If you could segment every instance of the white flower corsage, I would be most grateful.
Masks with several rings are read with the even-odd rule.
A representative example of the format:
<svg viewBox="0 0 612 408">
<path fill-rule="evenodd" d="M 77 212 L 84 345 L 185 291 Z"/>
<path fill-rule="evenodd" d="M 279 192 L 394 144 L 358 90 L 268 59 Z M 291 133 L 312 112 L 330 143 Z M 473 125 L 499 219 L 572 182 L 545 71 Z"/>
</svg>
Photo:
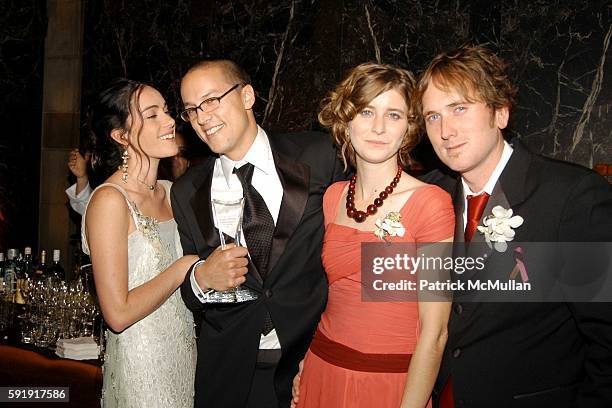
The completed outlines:
<svg viewBox="0 0 612 408">
<path fill-rule="evenodd" d="M 405 233 L 405 229 L 401 222 L 401 216 L 399 212 L 390 212 L 382 219 L 377 219 L 375 223 L 376 227 L 374 234 L 381 240 L 388 242 L 389 237 L 394 237 L 396 236 L 403 237 Z"/>
<path fill-rule="evenodd" d="M 507 248 L 507 242 L 513 240 L 515 235 L 514 228 L 517 228 L 523 224 L 524 220 L 521 216 L 515 215 L 513 217 L 513 209 L 506 209 L 499 205 L 492 208 L 492 215 L 486 216 L 483 220 L 483 226 L 478 226 L 477 228 L 480 233 L 484 235 L 486 241 L 491 248 L 491 242 L 494 242 L 494 248 L 499 252 L 504 252 Z"/>
</svg>

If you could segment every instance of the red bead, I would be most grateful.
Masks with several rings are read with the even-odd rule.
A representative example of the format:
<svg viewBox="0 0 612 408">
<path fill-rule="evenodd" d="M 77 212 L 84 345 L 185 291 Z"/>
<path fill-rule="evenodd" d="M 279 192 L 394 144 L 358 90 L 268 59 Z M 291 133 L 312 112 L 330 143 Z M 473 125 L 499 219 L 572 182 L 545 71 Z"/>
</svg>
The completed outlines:
<svg viewBox="0 0 612 408">
<path fill-rule="evenodd" d="M 397 174 L 388 186 L 384 190 L 379 193 L 379 197 L 374 200 L 373 204 L 368 205 L 365 212 L 356 209 L 354 204 L 355 200 L 355 192 L 357 175 L 354 175 L 349 182 L 348 190 L 346 200 L 346 209 L 347 216 L 353 219 L 358 223 L 362 223 L 369 215 L 373 215 L 377 213 L 379 207 L 383 205 L 384 201 L 394 190 L 398 185 L 402 172 L 401 166 L 398 166 Z"/>
<path fill-rule="evenodd" d="M 361 211 L 356 211 L 354 216 L 353 217 L 356 222 L 359 223 L 363 222 L 367 218 L 367 214 L 365 212 Z"/>
</svg>

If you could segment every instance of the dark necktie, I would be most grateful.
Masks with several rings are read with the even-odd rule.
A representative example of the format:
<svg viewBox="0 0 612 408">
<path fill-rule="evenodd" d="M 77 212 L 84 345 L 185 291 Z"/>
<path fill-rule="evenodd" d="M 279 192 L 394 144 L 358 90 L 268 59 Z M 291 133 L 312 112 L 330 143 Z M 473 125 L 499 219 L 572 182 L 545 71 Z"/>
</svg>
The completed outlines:
<svg viewBox="0 0 612 408">
<path fill-rule="evenodd" d="M 467 215 L 467 220 L 464 237 L 466 242 L 470 242 L 473 237 L 488 201 L 489 197 L 489 193 L 484 192 L 480 194 L 475 196 L 469 195 L 467 197 L 467 204 L 468 208 Z"/>
<path fill-rule="evenodd" d="M 253 263 L 264 280 L 268 271 L 267 269 L 275 226 L 274 221 L 262 197 L 252 185 L 251 183 L 254 170 L 253 164 L 248 163 L 234 170 L 243 187 L 244 203 L 244 210 L 242 227 L 250 257 Z M 273 324 L 268 312 L 266 315 L 263 331 L 264 334 L 268 334 L 273 328 Z"/>
</svg>

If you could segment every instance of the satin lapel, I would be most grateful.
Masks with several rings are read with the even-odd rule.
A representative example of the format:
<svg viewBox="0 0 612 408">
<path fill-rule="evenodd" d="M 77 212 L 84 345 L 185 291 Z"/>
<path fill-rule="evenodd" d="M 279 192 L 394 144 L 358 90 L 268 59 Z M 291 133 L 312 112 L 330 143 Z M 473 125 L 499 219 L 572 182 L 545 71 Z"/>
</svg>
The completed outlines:
<svg viewBox="0 0 612 408">
<path fill-rule="evenodd" d="M 261 276 L 252 263 L 249 259 L 249 268 L 248 266 L 249 272 L 245 275 L 246 281 L 241 286 L 246 286 L 258 292 L 262 292 L 263 281 Z"/>
<path fill-rule="evenodd" d="M 275 165 L 283 188 L 283 196 L 274 234 L 268 267 L 268 276 L 272 272 L 301 219 L 308 199 L 310 178 L 310 168 L 305 164 L 295 161 L 274 149 L 274 145 L 270 137 Z"/>
<path fill-rule="evenodd" d="M 191 201 L 191 205 L 197 222 L 203 237 L 207 245 L 212 248 L 217 248 L 220 244 L 220 242 L 217 231 L 214 225 L 211 206 L 211 200 L 210 193 L 215 160 L 212 159 L 202 180 L 197 180 L 200 185 L 194 185 L 196 192 Z"/>
</svg>

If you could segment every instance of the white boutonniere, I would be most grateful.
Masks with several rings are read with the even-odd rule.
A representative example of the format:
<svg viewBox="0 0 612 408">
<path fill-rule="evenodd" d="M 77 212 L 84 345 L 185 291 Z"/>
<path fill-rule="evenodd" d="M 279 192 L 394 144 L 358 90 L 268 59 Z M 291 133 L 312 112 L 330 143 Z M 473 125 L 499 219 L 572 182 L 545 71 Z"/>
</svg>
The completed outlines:
<svg viewBox="0 0 612 408">
<path fill-rule="evenodd" d="M 477 228 L 480 233 L 484 235 L 486 241 L 491 248 L 491 242 L 494 242 L 494 248 L 499 252 L 504 252 L 507 248 L 507 242 L 513 240 L 515 235 L 514 229 L 517 228 L 523 224 L 524 220 L 521 216 L 515 215 L 513 217 L 513 209 L 506 209 L 499 205 L 492 208 L 492 214 L 487 216 L 483 220 L 483 226 L 478 226 Z"/>
<path fill-rule="evenodd" d="M 403 237 L 405 233 L 405 229 L 401 222 L 401 216 L 399 212 L 390 212 L 382 219 L 377 219 L 375 223 L 376 227 L 374 234 L 381 240 L 388 242 L 388 239 L 396 236 Z"/>
</svg>

